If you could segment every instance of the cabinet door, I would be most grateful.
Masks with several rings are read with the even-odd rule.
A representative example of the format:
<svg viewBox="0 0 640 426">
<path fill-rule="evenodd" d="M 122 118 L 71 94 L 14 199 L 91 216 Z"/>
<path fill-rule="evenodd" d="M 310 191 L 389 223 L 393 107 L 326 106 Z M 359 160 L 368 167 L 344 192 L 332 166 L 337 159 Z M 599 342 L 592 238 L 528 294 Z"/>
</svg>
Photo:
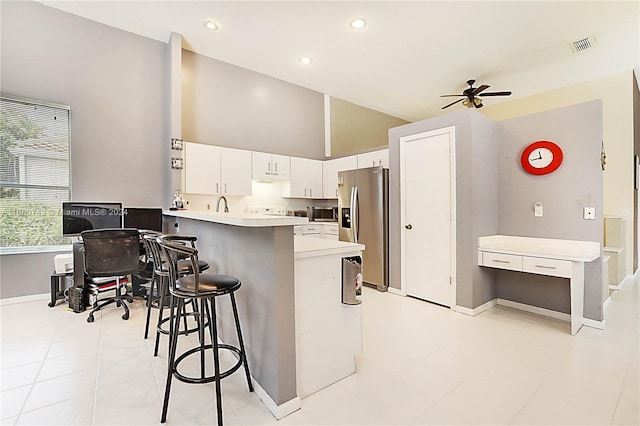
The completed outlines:
<svg viewBox="0 0 640 426">
<path fill-rule="evenodd" d="M 290 177 L 290 157 L 288 156 L 273 154 L 272 159 L 271 165 L 273 174 L 274 174 L 281 178 L 285 179 Z"/>
<path fill-rule="evenodd" d="M 251 195 L 252 191 L 251 178 L 252 167 L 251 156 L 251 151 L 228 148 L 220 148 L 221 152 L 220 158 L 221 170 L 220 176 L 221 186 L 220 193 L 226 195 L 244 196 Z"/>
<path fill-rule="evenodd" d="M 268 153 L 256 152 L 251 152 L 252 172 L 252 178 L 257 180 L 266 179 L 270 176 L 271 172 L 271 165 L 272 155 Z"/>
<path fill-rule="evenodd" d="M 346 170 L 352 170 L 357 168 L 357 156 L 349 156 L 340 158 L 324 161 L 323 168 L 323 194 L 324 198 L 337 198 L 338 190 L 338 172 Z"/>
<path fill-rule="evenodd" d="M 290 196 L 293 197 L 304 198 L 308 197 L 308 178 L 307 169 L 308 159 L 297 157 L 290 157 L 290 173 L 291 177 L 290 184 Z"/>
<path fill-rule="evenodd" d="M 308 196 L 310 198 L 323 198 L 322 185 L 323 176 L 322 173 L 322 161 L 316 160 L 308 160 L 307 167 L 307 174 Z"/>
<path fill-rule="evenodd" d="M 184 167 L 185 173 L 185 192 L 195 194 L 214 194 L 218 193 L 220 185 L 220 148 L 215 146 L 186 142 L 185 145 L 184 157 L 185 161 Z"/>
<path fill-rule="evenodd" d="M 389 149 L 384 149 L 371 152 L 360 154 L 357 155 L 357 166 L 359 169 L 364 168 L 378 166 L 382 165 L 382 167 L 387 168 L 389 167 Z"/>
</svg>

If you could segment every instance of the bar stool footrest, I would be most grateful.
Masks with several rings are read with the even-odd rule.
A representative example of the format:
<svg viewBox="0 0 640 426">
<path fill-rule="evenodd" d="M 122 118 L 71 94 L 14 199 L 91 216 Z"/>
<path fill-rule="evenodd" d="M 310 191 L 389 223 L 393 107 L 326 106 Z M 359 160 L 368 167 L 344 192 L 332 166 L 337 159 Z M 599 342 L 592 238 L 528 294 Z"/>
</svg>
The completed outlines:
<svg viewBox="0 0 640 426">
<path fill-rule="evenodd" d="M 162 334 L 169 335 L 169 330 L 162 328 L 162 325 L 169 321 L 172 317 L 168 317 L 161 320 L 158 324 L 157 331 Z M 191 333 L 197 332 L 199 329 L 197 324 L 193 327 L 185 330 L 181 330 L 177 333 L 180 335 L 187 335 Z M 182 315 L 185 316 L 189 316 L 199 318 L 200 314 L 197 312 L 189 312 Z M 210 322 L 206 321 L 203 327 L 208 327 Z"/>
<path fill-rule="evenodd" d="M 173 375 L 179 380 L 186 383 L 201 384 L 208 383 L 217 381 L 215 375 L 195 378 L 184 375 L 178 371 L 178 364 L 187 357 L 196 353 L 200 353 L 202 347 L 195 347 L 181 354 L 176 360 L 173 367 Z M 220 373 L 220 379 L 227 377 L 239 369 L 243 364 L 243 360 L 240 349 L 234 346 L 225 344 L 218 344 L 218 349 L 225 349 L 234 352 L 238 355 L 238 360 L 232 367 Z M 213 344 L 204 345 L 204 350 L 213 349 Z"/>
</svg>

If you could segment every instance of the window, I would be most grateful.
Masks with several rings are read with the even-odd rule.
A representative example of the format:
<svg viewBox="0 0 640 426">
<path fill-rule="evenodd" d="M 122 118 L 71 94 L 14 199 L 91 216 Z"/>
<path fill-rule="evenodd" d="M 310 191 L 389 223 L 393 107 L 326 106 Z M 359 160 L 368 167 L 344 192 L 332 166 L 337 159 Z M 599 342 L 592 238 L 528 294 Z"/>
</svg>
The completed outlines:
<svg viewBox="0 0 640 426">
<path fill-rule="evenodd" d="M 62 237 L 61 203 L 70 199 L 69 107 L 41 103 L 13 98 L 2 95 L 0 99 L 0 253 L 9 251 L 16 248 L 54 246 L 70 243 L 68 239 Z"/>
</svg>

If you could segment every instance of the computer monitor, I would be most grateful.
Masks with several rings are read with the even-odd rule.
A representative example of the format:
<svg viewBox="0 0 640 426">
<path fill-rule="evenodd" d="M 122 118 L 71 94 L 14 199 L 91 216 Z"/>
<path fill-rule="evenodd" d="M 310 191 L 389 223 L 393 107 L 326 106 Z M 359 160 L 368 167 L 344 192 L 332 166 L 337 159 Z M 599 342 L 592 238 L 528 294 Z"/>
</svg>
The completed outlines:
<svg viewBox="0 0 640 426">
<path fill-rule="evenodd" d="M 123 209 L 124 227 L 127 228 L 134 228 L 162 232 L 162 208 L 135 208 L 127 207 Z"/>
<path fill-rule="evenodd" d="M 68 237 L 79 236 L 82 231 L 89 230 L 111 228 L 122 228 L 122 203 L 100 202 L 62 202 L 63 236 Z"/>
</svg>

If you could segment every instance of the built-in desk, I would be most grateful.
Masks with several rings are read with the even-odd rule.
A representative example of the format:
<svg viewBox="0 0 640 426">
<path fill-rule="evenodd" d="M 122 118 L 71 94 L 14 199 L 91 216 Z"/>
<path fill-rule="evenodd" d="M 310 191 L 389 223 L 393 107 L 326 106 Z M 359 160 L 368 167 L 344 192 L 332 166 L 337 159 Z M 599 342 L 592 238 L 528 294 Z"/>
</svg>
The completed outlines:
<svg viewBox="0 0 640 426">
<path fill-rule="evenodd" d="M 600 242 L 539 238 L 499 235 L 493 235 L 478 238 L 478 265 L 493 268 L 566 278 L 570 278 L 571 310 L 571 334 L 575 335 L 583 324 L 584 286 L 584 264 L 600 257 Z"/>
</svg>

